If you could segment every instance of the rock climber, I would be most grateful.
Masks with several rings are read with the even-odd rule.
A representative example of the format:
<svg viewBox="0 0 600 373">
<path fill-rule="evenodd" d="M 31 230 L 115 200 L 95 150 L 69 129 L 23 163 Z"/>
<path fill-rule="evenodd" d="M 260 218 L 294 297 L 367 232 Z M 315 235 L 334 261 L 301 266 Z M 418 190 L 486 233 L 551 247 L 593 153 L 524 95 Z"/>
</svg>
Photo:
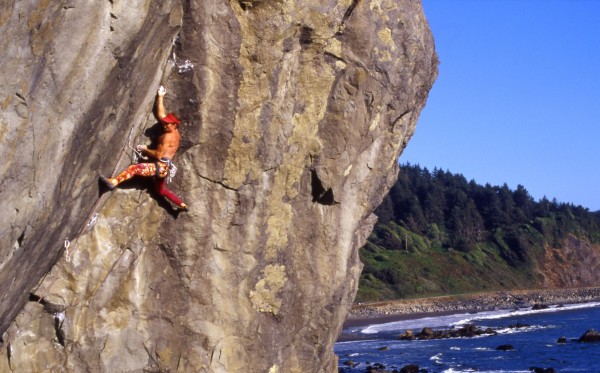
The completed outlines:
<svg viewBox="0 0 600 373">
<path fill-rule="evenodd" d="M 173 113 L 166 113 L 164 102 L 164 97 L 166 93 L 166 89 L 161 85 L 157 92 L 157 115 L 162 126 L 162 132 L 157 141 L 156 149 L 150 149 L 144 145 L 138 145 L 135 149 L 150 160 L 140 163 L 131 165 L 114 178 L 107 178 L 100 175 L 100 181 L 110 190 L 115 189 L 117 185 L 135 176 L 154 177 L 154 185 L 156 192 L 163 196 L 172 202 L 177 206 L 179 211 L 185 211 L 189 208 L 185 203 L 166 187 L 167 176 L 173 172 L 174 166 L 172 161 L 178 149 L 180 140 L 180 135 L 178 129 L 180 121 L 178 117 Z"/>
</svg>

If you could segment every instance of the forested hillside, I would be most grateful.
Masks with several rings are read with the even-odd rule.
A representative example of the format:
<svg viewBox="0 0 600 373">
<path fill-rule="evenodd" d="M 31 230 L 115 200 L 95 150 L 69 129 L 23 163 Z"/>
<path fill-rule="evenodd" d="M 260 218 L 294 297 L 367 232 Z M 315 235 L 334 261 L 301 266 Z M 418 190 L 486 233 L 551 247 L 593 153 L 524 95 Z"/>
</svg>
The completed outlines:
<svg viewBox="0 0 600 373">
<path fill-rule="evenodd" d="M 464 176 L 436 169 L 432 172 L 414 165 L 403 165 L 400 170 L 398 180 L 376 212 L 379 220 L 361 254 L 364 266 L 357 298 L 357 302 L 490 290 L 550 287 L 566 287 L 595 285 L 599 282 L 594 274 L 600 265 L 600 212 L 591 212 L 586 208 L 543 198 L 536 202 L 521 184 L 514 191 L 507 186 L 480 185 L 473 181 L 467 181 Z"/>
</svg>

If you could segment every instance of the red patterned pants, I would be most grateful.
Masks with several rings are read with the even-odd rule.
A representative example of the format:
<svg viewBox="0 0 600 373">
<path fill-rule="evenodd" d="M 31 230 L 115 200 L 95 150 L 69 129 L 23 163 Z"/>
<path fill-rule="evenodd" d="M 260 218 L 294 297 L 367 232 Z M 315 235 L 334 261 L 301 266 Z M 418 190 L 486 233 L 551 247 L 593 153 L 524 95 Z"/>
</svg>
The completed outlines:
<svg viewBox="0 0 600 373">
<path fill-rule="evenodd" d="M 183 202 L 172 192 L 166 187 L 166 177 L 168 173 L 168 165 L 162 162 L 157 162 L 155 163 L 142 163 L 131 165 L 117 176 L 115 178 L 119 184 L 124 181 L 128 180 L 135 176 L 151 177 L 155 177 L 154 184 L 155 191 L 169 200 L 178 206 L 181 206 Z M 158 173 L 157 170 L 157 164 L 158 166 Z"/>
</svg>

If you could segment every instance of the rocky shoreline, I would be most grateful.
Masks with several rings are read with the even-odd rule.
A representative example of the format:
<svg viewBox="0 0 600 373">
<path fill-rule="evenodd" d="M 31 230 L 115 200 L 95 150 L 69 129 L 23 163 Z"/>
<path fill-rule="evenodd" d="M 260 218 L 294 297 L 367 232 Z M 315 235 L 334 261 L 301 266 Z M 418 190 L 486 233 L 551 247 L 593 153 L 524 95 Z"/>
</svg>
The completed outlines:
<svg viewBox="0 0 600 373">
<path fill-rule="evenodd" d="M 593 302 L 600 301 L 600 287 L 590 287 L 588 288 L 525 290 L 503 291 L 458 295 L 444 296 L 373 303 L 357 304 L 353 306 L 346 322 L 350 323 L 366 319 L 427 313 L 478 312 L 499 309 L 509 309 L 531 307 L 537 305 L 552 305 Z"/>
<path fill-rule="evenodd" d="M 509 310 L 519 308 L 544 309 L 550 306 L 583 303 L 600 302 L 600 287 L 591 287 L 587 288 L 502 291 L 403 300 L 354 305 L 351 312 L 344 325 L 344 329 L 337 342 L 344 342 L 372 338 L 370 335 L 366 337 L 352 327 L 402 320 L 415 319 L 467 312 L 471 313 L 493 310 Z M 397 335 L 396 339 L 404 341 L 455 338 L 469 338 L 484 335 L 498 335 L 498 328 L 476 326 L 475 324 L 467 324 L 460 327 L 440 328 L 425 327 L 420 330 L 407 330 Z M 342 360 L 341 372 L 356 368 L 360 364 L 366 364 L 366 372 L 427 372 L 413 363 L 400 368 L 392 366 L 390 370 L 380 363 L 359 363 L 350 359 L 351 354 L 346 354 Z M 562 344 L 573 342 L 600 342 L 600 332 L 590 329 L 578 339 L 568 339 L 563 336 L 557 336 L 556 344 Z M 535 372 L 548 373 L 557 372 L 554 368 L 543 368 L 532 366 L 530 370 Z M 500 351 L 511 351 L 516 348 L 506 343 L 494 347 Z M 525 328 L 531 325 L 517 323 L 505 327 L 513 329 Z M 378 351 L 388 351 L 388 346 L 382 346 Z"/>
</svg>

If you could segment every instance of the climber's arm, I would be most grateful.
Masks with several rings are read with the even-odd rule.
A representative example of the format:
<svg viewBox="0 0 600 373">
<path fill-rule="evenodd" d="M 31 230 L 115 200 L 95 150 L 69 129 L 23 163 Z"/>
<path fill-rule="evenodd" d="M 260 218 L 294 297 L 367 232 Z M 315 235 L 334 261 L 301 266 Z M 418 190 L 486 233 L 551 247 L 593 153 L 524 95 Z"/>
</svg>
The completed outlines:
<svg viewBox="0 0 600 373">
<path fill-rule="evenodd" d="M 150 149 L 144 145 L 137 145 L 136 150 L 140 152 L 142 155 L 152 157 L 150 158 L 158 159 L 161 157 L 160 156 L 157 151 L 158 150 Z"/>
<path fill-rule="evenodd" d="M 158 159 L 157 157 L 156 150 L 150 149 L 145 145 L 137 145 L 135 149 L 143 155 L 145 156 L 149 156 L 153 158 Z"/>
<path fill-rule="evenodd" d="M 162 86 L 160 86 L 157 92 L 157 103 L 156 101 L 157 107 L 157 115 L 160 120 L 166 116 L 166 112 L 164 104 L 164 96 L 166 93 L 166 89 Z"/>
</svg>

